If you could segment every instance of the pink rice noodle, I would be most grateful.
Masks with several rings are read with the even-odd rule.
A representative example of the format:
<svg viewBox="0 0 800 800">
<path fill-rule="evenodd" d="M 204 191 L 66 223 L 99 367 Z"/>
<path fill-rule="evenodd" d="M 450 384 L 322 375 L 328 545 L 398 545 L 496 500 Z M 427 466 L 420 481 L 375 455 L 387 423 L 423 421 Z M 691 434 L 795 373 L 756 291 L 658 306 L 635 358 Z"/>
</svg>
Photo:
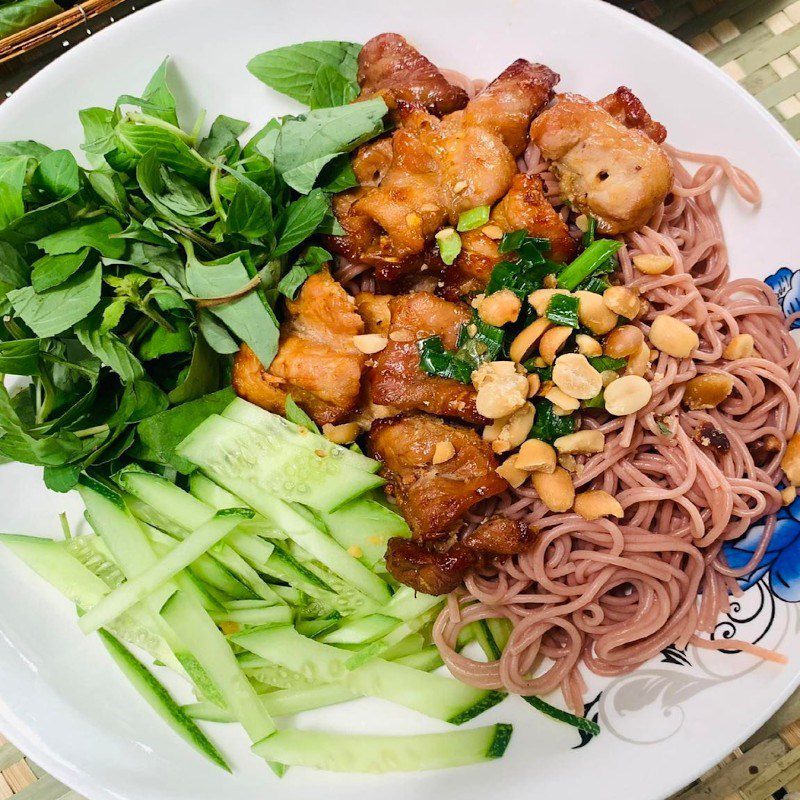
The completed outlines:
<svg viewBox="0 0 800 800">
<path fill-rule="evenodd" d="M 721 157 L 686 153 L 667 146 L 675 168 L 675 187 L 649 226 L 627 236 L 619 257 L 624 284 L 638 289 L 650 308 L 638 325 L 646 332 L 657 313 L 682 318 L 699 333 L 700 346 L 692 358 L 681 360 L 659 353 L 647 377 L 653 388 L 652 401 L 634 417 L 623 419 L 588 414 L 582 424 L 603 431 L 606 443 L 603 453 L 579 458 L 576 490 L 603 489 L 617 498 L 626 512 L 623 520 L 604 519 L 588 522 L 573 513 L 549 513 L 531 487 L 512 490 L 477 507 L 467 521 L 471 527 L 495 513 L 530 522 L 540 530 L 533 548 L 523 554 L 493 563 L 468 577 L 463 588 L 453 593 L 436 621 L 433 638 L 453 676 L 476 687 L 542 696 L 560 688 L 570 709 L 582 714 L 585 670 L 607 677 L 631 672 L 669 645 L 745 651 L 759 657 L 782 661 L 781 656 L 749 643 L 712 638 L 718 616 L 728 610 L 730 593 L 740 593 L 735 579 L 750 572 L 763 556 L 775 527 L 775 515 L 781 504 L 779 454 L 763 467 L 756 466 L 747 445 L 767 433 L 789 438 L 797 429 L 800 416 L 800 354 L 773 291 L 756 279 L 729 280 L 728 256 L 712 192 L 727 181 L 745 202 L 758 203 L 761 194 L 751 178 Z M 465 625 L 486 618 L 506 618 L 514 627 L 500 660 L 481 662 L 455 651 L 456 637 Z M 680 409 L 685 382 L 696 375 L 721 371 L 732 375 L 735 392 L 716 409 L 694 411 Z M 722 555 L 722 543 L 738 538 L 760 519 L 764 524 L 762 538 L 750 563 L 734 571 Z M 553 204 L 560 206 L 558 183 L 533 145 L 519 162 L 522 170 L 540 175 Z M 729 453 L 719 455 L 693 441 L 693 431 L 704 421 L 725 432 L 731 444 Z M 634 270 L 631 259 L 639 253 L 668 254 L 676 263 L 666 274 L 651 277 Z M 726 341 L 742 332 L 754 336 L 755 356 L 733 362 L 721 359 Z M 693 175 L 682 162 L 700 164 Z"/>
</svg>

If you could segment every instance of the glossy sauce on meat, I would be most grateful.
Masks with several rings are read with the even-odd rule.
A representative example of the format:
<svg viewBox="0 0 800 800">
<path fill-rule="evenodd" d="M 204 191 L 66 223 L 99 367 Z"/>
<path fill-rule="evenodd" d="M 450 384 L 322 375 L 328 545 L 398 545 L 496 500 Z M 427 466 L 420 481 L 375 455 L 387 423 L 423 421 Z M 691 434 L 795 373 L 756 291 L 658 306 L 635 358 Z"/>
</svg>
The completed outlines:
<svg viewBox="0 0 800 800">
<path fill-rule="evenodd" d="M 308 278 L 297 299 L 286 303 L 287 316 L 282 325 L 278 353 L 267 371 L 245 343 L 235 358 L 232 377 L 234 389 L 239 396 L 273 412 L 283 414 L 288 393 L 318 424 L 335 423 L 347 417 L 357 407 L 365 358 L 353 345 L 353 336 L 364 333 L 364 324 L 352 300 L 326 269 Z"/>
<path fill-rule="evenodd" d="M 671 187 L 673 175 L 669 160 L 661 148 L 646 134 L 621 122 L 602 106 L 579 95 L 565 94 L 558 97 L 554 105 L 534 120 L 531 126 L 531 140 L 537 144 L 559 178 L 563 194 L 574 206 L 597 219 L 599 230 L 606 234 L 617 234 L 635 230 L 646 224 L 664 200 Z"/>
<path fill-rule="evenodd" d="M 509 484 L 496 473 L 497 461 L 489 443 L 482 440 L 474 430 L 423 414 L 413 414 L 374 422 L 369 434 L 369 452 L 383 464 L 381 473 L 387 480 L 387 490 L 394 498 L 416 537 L 423 539 L 440 538 L 448 533 L 468 509 L 485 499 L 503 492 Z M 436 444 L 447 441 L 453 445 L 454 455 L 442 464 L 432 464 Z"/>
</svg>

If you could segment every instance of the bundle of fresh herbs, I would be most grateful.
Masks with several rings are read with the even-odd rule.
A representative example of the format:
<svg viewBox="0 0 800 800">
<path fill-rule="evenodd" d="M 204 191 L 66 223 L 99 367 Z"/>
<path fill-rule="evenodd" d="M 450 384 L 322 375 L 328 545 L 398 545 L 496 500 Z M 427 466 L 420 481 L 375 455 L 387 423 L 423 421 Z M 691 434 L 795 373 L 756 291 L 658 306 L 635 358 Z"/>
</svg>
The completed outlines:
<svg viewBox="0 0 800 800">
<path fill-rule="evenodd" d="M 347 152 L 382 131 L 386 106 L 381 98 L 344 106 L 356 95 L 355 62 L 360 46 L 342 41 L 283 48 L 253 59 L 249 70 L 268 84 L 312 106 L 307 114 L 272 119 L 242 145 L 246 122 L 220 115 L 201 138 L 202 116 L 190 129 L 181 126 L 165 63 L 160 66 L 140 97 L 123 94 L 112 108 L 89 108 L 79 112 L 85 135 L 83 167 L 72 153 L 29 141 L 0 143 L 0 374 L 30 377 L 30 383 L 12 396 L 0 381 L 0 458 L 44 466 L 46 485 L 61 492 L 70 489 L 87 466 L 109 473 L 133 457 L 180 469 L 172 448 L 199 420 L 229 402 L 229 359 L 244 340 L 267 366 L 278 348 L 278 323 L 272 309 L 279 294 L 294 296 L 304 280 L 330 257 L 321 247 L 307 246 L 314 233 L 336 231 L 329 195 L 355 184 Z"/>
</svg>

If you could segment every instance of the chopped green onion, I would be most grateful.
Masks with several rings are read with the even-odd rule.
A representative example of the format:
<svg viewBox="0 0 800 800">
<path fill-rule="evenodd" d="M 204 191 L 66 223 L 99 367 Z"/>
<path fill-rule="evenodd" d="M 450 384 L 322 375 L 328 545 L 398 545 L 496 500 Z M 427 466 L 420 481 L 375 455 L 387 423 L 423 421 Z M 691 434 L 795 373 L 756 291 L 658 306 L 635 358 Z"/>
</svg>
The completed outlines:
<svg viewBox="0 0 800 800">
<path fill-rule="evenodd" d="M 457 227 L 457 231 L 462 232 L 470 231 L 483 226 L 488 223 L 490 214 L 490 205 L 482 205 L 463 212 L 459 216 Z"/>
<path fill-rule="evenodd" d="M 546 381 L 552 380 L 552 367 L 548 366 L 540 367 L 535 365 L 535 358 L 532 358 L 522 364 L 528 373 L 532 373 L 538 375 L 542 383 Z"/>
<path fill-rule="evenodd" d="M 551 245 L 549 239 L 538 237 L 530 237 L 524 228 L 519 230 L 505 234 L 502 238 L 498 249 L 500 253 L 504 254 L 512 252 L 517 252 L 526 250 L 525 244 L 529 247 L 534 247 L 541 252 L 548 252 Z"/>
<path fill-rule="evenodd" d="M 597 221 L 593 216 L 586 215 L 587 217 L 588 228 L 583 234 L 582 243 L 585 248 L 595 241 L 596 233 Z"/>
<path fill-rule="evenodd" d="M 457 346 L 462 358 L 468 356 L 470 349 L 470 343 L 474 342 L 483 345 L 478 354 L 480 358 L 475 365 L 475 369 L 483 362 L 494 360 L 501 351 L 505 336 L 503 329 L 485 323 L 476 312 L 473 312 L 473 318 L 470 324 L 461 327 L 457 341 Z"/>
<path fill-rule="evenodd" d="M 447 265 L 452 265 L 461 251 L 462 247 L 461 239 L 455 229 L 451 228 L 445 228 L 435 235 L 439 248 L 441 261 Z"/>
<path fill-rule="evenodd" d="M 547 309 L 545 316 L 557 325 L 575 328 L 579 327 L 578 309 L 579 305 L 579 297 L 572 295 L 567 295 L 557 294 L 552 296 Z"/>
<path fill-rule="evenodd" d="M 445 350 L 440 337 L 434 336 L 419 341 L 418 346 L 420 357 L 420 368 L 427 374 L 434 377 L 448 378 L 467 384 L 471 382 L 472 367 L 465 361 L 457 361 L 454 357 L 456 353 Z"/>
<path fill-rule="evenodd" d="M 584 717 L 579 717 L 570 713 L 557 708 L 535 696 L 524 696 L 523 699 L 536 709 L 552 718 L 570 725 L 593 736 L 599 735 L 601 730 L 598 724 Z"/>
<path fill-rule="evenodd" d="M 602 390 L 599 394 L 589 400 L 583 401 L 582 406 L 585 408 L 605 408 L 604 392 Z"/>
<path fill-rule="evenodd" d="M 554 406 L 550 401 L 543 398 L 538 398 L 533 401 L 536 408 L 534 424 L 529 434 L 529 438 L 533 438 L 552 443 L 560 437 L 573 433 L 575 429 L 575 419 L 573 415 L 560 416 L 555 413 Z"/>
<path fill-rule="evenodd" d="M 605 277 L 594 275 L 578 286 L 578 290 L 587 291 L 598 294 L 603 294 L 610 286 L 609 282 Z"/>
<path fill-rule="evenodd" d="M 623 368 L 627 365 L 627 360 L 622 358 L 614 358 L 607 356 L 598 356 L 596 357 L 589 357 L 588 360 L 592 367 L 598 372 L 609 371 L 617 371 Z"/>
<path fill-rule="evenodd" d="M 561 272 L 557 279 L 558 287 L 573 291 L 584 281 L 590 277 L 602 267 L 607 267 L 614 254 L 620 249 L 622 243 L 615 240 L 601 239 L 590 244 L 588 248 Z"/>
</svg>

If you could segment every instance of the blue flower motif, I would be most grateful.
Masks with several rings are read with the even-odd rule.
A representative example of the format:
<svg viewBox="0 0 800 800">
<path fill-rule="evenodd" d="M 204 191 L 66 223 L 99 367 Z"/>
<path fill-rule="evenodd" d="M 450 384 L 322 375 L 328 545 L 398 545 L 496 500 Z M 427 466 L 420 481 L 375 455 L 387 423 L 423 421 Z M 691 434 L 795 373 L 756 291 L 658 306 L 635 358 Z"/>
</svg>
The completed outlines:
<svg viewBox="0 0 800 800">
<path fill-rule="evenodd" d="M 800 270 L 795 271 L 782 267 L 775 273 L 766 278 L 765 282 L 773 289 L 777 296 L 784 313 L 787 317 L 800 311 Z M 792 328 L 800 328 L 800 318 L 793 323 Z"/>
<path fill-rule="evenodd" d="M 773 594 L 786 602 L 800 602 L 800 496 L 790 506 L 782 508 L 778 513 L 775 531 L 762 560 L 751 573 L 740 580 L 741 587 L 746 589 L 768 575 L 770 588 Z M 733 568 L 743 567 L 749 562 L 763 534 L 764 526 L 760 524 L 752 527 L 741 539 L 724 544 L 724 553 L 729 564 Z"/>
</svg>

